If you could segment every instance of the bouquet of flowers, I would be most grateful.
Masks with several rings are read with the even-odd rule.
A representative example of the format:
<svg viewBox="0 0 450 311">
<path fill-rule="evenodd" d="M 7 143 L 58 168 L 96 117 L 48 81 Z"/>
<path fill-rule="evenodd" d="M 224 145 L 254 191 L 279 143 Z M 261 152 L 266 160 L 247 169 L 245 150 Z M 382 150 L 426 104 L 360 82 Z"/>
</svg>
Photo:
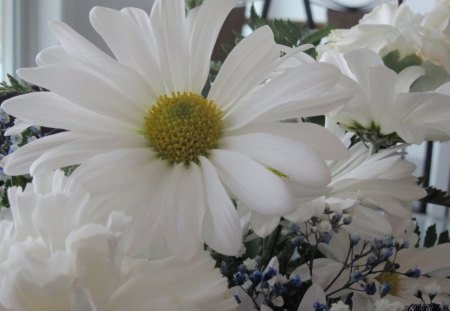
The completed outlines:
<svg viewBox="0 0 450 311">
<path fill-rule="evenodd" d="M 431 230 L 419 241 L 417 222 L 412 218 L 410 203 L 433 193 L 448 205 L 448 195 L 436 189 L 424 189 L 412 174 L 416 166 L 403 158 L 405 146 L 426 141 L 450 141 L 450 0 L 438 0 L 434 9 L 425 16 L 413 14 L 407 6 L 388 3 L 375 8 L 350 30 L 333 30 L 315 53 L 314 46 L 301 40 L 289 46 L 277 43 L 269 26 L 258 27 L 232 49 L 215 76 L 210 74 L 212 49 L 225 18 L 236 4 L 234 0 L 206 0 L 199 6 L 187 11 L 184 0 L 156 0 L 150 13 L 132 7 L 118 11 L 102 7 L 92 8 L 90 22 L 107 44 L 113 56 L 104 53 L 61 21 L 49 23 L 60 44 L 43 50 L 36 58 L 37 67 L 19 69 L 17 75 L 34 87 L 10 78 L 12 84 L 2 83 L 2 92 L 13 95 L 2 104 L 1 123 L 7 137 L 2 142 L 2 203 L 0 227 L 0 311 L 81 311 L 198 310 L 383 311 L 425 306 L 446 311 L 450 302 L 450 248 L 448 232 L 438 235 Z"/>
</svg>

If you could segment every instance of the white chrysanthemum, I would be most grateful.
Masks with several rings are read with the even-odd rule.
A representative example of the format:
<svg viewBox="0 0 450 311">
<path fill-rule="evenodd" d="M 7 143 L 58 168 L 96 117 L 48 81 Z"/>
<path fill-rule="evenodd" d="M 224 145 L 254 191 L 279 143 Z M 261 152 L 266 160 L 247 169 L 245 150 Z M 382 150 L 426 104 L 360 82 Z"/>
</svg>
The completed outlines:
<svg viewBox="0 0 450 311">
<path fill-rule="evenodd" d="M 336 303 L 333 303 L 331 306 L 330 311 L 350 311 L 350 309 L 348 305 L 343 303 L 341 300 Z"/>
<path fill-rule="evenodd" d="M 409 92 L 410 86 L 424 71 L 419 67 L 409 67 L 398 74 L 384 66 L 383 62 L 379 56 L 370 50 L 361 49 L 342 54 L 332 51 L 328 51 L 322 55 L 321 61 L 331 63 L 339 67 L 346 77 L 342 81 L 343 86 L 354 90 L 357 94 L 344 109 L 329 114 L 330 117 L 346 129 L 358 132 L 369 140 L 390 144 L 395 141 L 397 134 L 404 142 L 418 144 L 426 140 L 450 140 L 450 110 L 448 104 L 450 97 L 443 92 Z"/>
<path fill-rule="evenodd" d="M 320 115 L 341 104 L 349 93 L 328 93 L 341 77 L 337 69 L 327 64 L 311 63 L 296 67 L 268 79 L 281 61 L 278 48 L 268 27 L 260 28 L 239 43 L 226 59 L 206 98 L 201 95 L 208 75 L 210 55 L 223 20 L 235 4 L 232 0 L 208 0 L 200 7 L 185 15 L 184 0 L 157 0 L 149 17 L 143 10 L 128 8 L 118 11 L 97 7 L 90 12 L 91 23 L 106 42 L 116 58 L 107 56 L 63 23 L 53 22 L 51 26 L 62 46 L 49 48 L 37 56 L 38 68 L 20 69 L 17 73 L 25 80 L 51 90 L 13 98 L 2 105 L 5 111 L 28 122 L 68 130 L 30 143 L 3 160 L 7 174 L 38 173 L 43 170 L 77 164 L 81 164 L 74 173 L 93 195 L 109 195 L 114 202 L 128 203 L 127 214 L 134 216 L 135 244 L 136 252 L 153 247 L 183 256 L 195 254 L 204 242 L 217 251 L 226 254 L 236 254 L 241 246 L 241 230 L 239 220 L 230 197 L 238 199 L 260 214 L 281 215 L 291 212 L 294 207 L 293 200 L 282 174 L 306 189 L 323 186 L 329 182 L 329 172 L 322 159 L 333 157 L 333 150 L 315 150 L 307 145 L 312 139 L 326 141 L 334 140 L 329 133 L 317 126 L 285 125 L 276 121 L 294 116 Z"/>
<path fill-rule="evenodd" d="M 450 15 L 450 0 L 438 0 L 431 11 L 424 16 L 413 13 L 407 4 L 398 5 L 396 0 L 379 5 L 361 19 L 359 24 L 349 29 L 340 29 L 332 31 L 329 37 L 327 47 L 335 49 L 340 52 L 346 52 L 361 48 L 368 48 L 383 57 L 395 50 L 399 53 L 399 62 L 406 57 L 414 55 L 421 61 L 428 61 L 444 67 L 450 73 L 450 36 L 446 32 Z"/>
<path fill-rule="evenodd" d="M 323 216 L 323 210 L 327 207 L 336 212 L 345 212 L 352 220 L 351 224 L 342 227 L 347 231 L 361 233 L 363 237 L 382 237 L 393 232 L 388 219 L 380 213 L 379 209 L 383 209 L 387 215 L 393 215 L 407 220 L 411 218 L 410 206 L 412 202 L 427 195 L 425 190 L 417 184 L 417 178 L 412 175 L 415 169 L 415 164 L 402 159 L 398 148 L 394 148 L 383 150 L 376 154 L 370 155 L 369 150 L 361 142 L 349 149 L 351 155 L 348 159 L 341 161 L 330 161 L 328 165 L 332 174 L 332 179 L 327 188 L 324 196 L 307 202 L 300 202 L 297 209 L 293 213 L 283 216 L 288 220 L 300 224 L 308 220 L 313 216 L 319 217 Z M 241 221 L 245 222 L 260 236 L 264 237 L 271 233 L 279 223 L 279 218 L 255 215 L 242 205 L 238 205 L 241 213 Z"/>
<path fill-rule="evenodd" d="M 174 258 L 158 261 L 125 257 L 121 246 L 123 235 L 130 222 L 124 214 L 117 212 L 111 212 L 106 224 L 89 218 L 88 195 L 80 188 L 67 184 L 62 172 L 57 173 L 42 180 L 40 175 L 23 191 L 17 188 L 11 188 L 9 194 L 12 218 L 0 221 L 1 240 L 0 247 L 0 310 L 38 311 L 42 310 L 55 311 L 66 310 L 81 311 L 120 311 L 127 310 L 138 311 L 151 309 L 160 311 L 171 310 L 188 310 L 192 311 L 205 310 L 234 310 L 236 305 L 234 298 L 229 295 L 227 288 L 227 282 L 214 267 L 214 261 L 205 253 L 199 253 L 190 262 Z"/>
</svg>

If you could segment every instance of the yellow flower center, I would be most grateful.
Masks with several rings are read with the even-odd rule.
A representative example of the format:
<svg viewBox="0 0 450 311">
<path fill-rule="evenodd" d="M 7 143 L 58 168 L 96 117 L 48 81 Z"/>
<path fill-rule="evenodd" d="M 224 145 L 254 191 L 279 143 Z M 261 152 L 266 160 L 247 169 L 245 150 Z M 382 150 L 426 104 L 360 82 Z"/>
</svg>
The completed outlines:
<svg viewBox="0 0 450 311">
<path fill-rule="evenodd" d="M 400 275 L 396 273 L 390 272 L 384 272 L 382 273 L 376 277 L 376 280 L 382 284 L 383 283 L 388 283 L 390 286 L 389 294 L 391 295 L 398 296 L 400 289 Z"/>
<path fill-rule="evenodd" d="M 198 157 L 203 156 L 208 156 L 209 151 L 216 147 L 219 138 L 222 130 L 222 112 L 214 102 L 206 99 L 202 96 L 194 93 L 179 92 L 166 95 L 160 96 L 156 103 L 152 106 L 145 118 L 145 135 L 150 142 L 152 147 L 159 155 L 163 159 L 168 161 L 172 164 L 183 163 L 188 166 L 192 162 L 198 162 Z"/>
</svg>

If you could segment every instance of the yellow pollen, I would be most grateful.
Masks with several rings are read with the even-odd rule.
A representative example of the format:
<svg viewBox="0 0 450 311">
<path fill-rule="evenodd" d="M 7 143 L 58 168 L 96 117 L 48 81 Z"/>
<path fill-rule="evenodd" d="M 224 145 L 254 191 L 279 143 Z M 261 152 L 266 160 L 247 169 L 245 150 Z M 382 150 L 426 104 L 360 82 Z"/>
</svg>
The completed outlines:
<svg viewBox="0 0 450 311">
<path fill-rule="evenodd" d="M 182 93 L 178 92 L 167 95 L 160 96 L 156 103 L 152 106 L 145 118 L 145 135 L 150 142 L 152 147 L 159 155 L 163 159 L 168 161 L 172 164 L 179 163 L 183 163 L 188 166 L 192 162 L 198 162 L 199 156 L 208 156 L 209 151 L 217 146 L 217 142 L 220 136 L 222 129 L 222 121 L 221 123 L 222 112 L 213 101 L 207 100 L 203 96 L 193 93 L 184 92 Z"/>
<path fill-rule="evenodd" d="M 395 273 L 391 272 L 384 272 L 382 273 L 376 277 L 376 279 L 380 284 L 384 283 L 388 283 L 390 285 L 390 289 L 388 293 L 391 295 L 397 296 L 399 294 L 400 288 L 400 274 Z"/>
</svg>

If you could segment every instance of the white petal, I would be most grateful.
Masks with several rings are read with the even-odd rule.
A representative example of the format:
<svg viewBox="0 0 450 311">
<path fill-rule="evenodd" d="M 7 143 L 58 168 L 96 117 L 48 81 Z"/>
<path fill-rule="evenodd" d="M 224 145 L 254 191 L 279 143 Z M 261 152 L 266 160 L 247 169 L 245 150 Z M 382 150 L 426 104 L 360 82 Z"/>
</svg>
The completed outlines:
<svg viewBox="0 0 450 311">
<path fill-rule="evenodd" d="M 348 103 L 354 95 L 354 92 L 350 91 L 341 91 L 329 90 L 331 91 L 312 97 L 304 98 L 283 104 L 283 105 L 273 109 L 269 114 L 264 114 L 257 118 L 258 121 L 276 121 L 290 119 L 293 117 L 307 117 L 323 115 L 342 107 Z"/>
<path fill-rule="evenodd" d="M 65 51 L 61 46 L 52 46 L 41 51 L 36 57 L 36 62 L 38 66 L 42 66 L 52 64 L 73 64 L 74 60 Z"/>
<path fill-rule="evenodd" d="M 162 203 L 166 210 L 163 220 L 165 225 L 164 231 L 168 246 L 172 253 L 180 257 L 184 257 L 191 258 L 196 255 L 202 246 L 201 233 L 201 229 L 204 217 L 206 206 L 204 190 L 204 182 L 202 181 L 201 172 L 198 166 L 193 164 L 187 169 L 182 163 L 175 166 L 170 177 L 170 183 L 164 191 L 164 200 Z"/>
<path fill-rule="evenodd" d="M 308 185 L 321 187 L 327 185 L 331 179 L 330 171 L 323 161 L 308 147 L 300 143 L 281 137 L 269 134 L 261 133 L 255 133 L 239 136 L 231 136 L 220 139 L 219 144 L 225 148 L 246 154 L 269 168 L 275 169 L 294 181 Z"/>
<path fill-rule="evenodd" d="M 189 71 L 190 75 L 189 82 L 190 82 L 189 89 L 199 92 L 201 91 L 205 83 L 209 73 L 211 54 L 213 49 L 219 32 L 226 17 L 234 6 L 235 6 L 236 2 L 235 0 L 212 0 L 203 2 L 196 15 L 195 22 L 192 26 L 192 31 L 190 41 L 190 47 L 189 51 L 190 59 L 189 64 L 190 68 Z"/>
<path fill-rule="evenodd" d="M 66 132 L 48 136 L 34 141 L 20 148 L 13 153 L 3 158 L 2 163 L 5 173 L 9 175 L 22 175 L 31 173 L 29 170 L 32 163 L 43 154 L 52 148 L 74 140 L 79 137 L 79 136 L 71 132 Z"/>
<path fill-rule="evenodd" d="M 253 231 L 260 237 L 264 238 L 266 237 L 273 232 L 278 225 L 280 221 L 280 217 L 263 215 L 253 211 L 251 214 L 250 220 L 250 224 Z"/>
<path fill-rule="evenodd" d="M 392 228 L 389 222 L 378 212 L 366 207 L 362 206 L 358 206 L 353 210 L 352 217 L 352 221 L 350 225 L 344 227 L 347 231 L 351 233 L 355 232 L 360 234 L 363 239 L 371 240 L 375 237 L 382 238 L 387 235 L 392 235 Z"/>
<path fill-rule="evenodd" d="M 321 126 L 314 124 L 305 122 L 293 123 L 269 122 L 253 122 L 235 132 L 241 134 L 253 133 L 257 132 L 271 134 L 286 138 L 293 141 L 303 144 L 313 149 L 322 160 L 342 160 L 348 158 L 349 152 L 339 139 L 329 130 Z M 229 135 L 235 134 L 234 132 L 230 132 Z"/>
<path fill-rule="evenodd" d="M 174 1 L 156 1 L 151 12 L 150 19 L 158 49 L 159 58 L 160 72 L 166 85 L 168 92 L 184 91 L 188 90 L 189 72 L 189 59 L 188 32 L 187 34 L 188 27 L 185 12 L 185 4 L 184 0 L 176 0 Z"/>
<path fill-rule="evenodd" d="M 117 58 L 119 62 L 132 68 L 142 76 L 152 87 L 155 94 L 161 94 L 164 90 L 162 82 L 159 78 L 160 76 L 160 69 L 150 47 L 148 45 L 146 39 L 146 34 L 133 19 L 127 14 L 110 9 L 101 7 L 94 7 L 90 13 L 90 19 L 92 24 L 95 29 L 102 37 Z"/>
<path fill-rule="evenodd" d="M 30 82 L 46 88 L 76 104 L 103 115 L 111 117 L 120 121 L 131 125 L 140 126 L 143 122 L 146 111 L 142 104 L 137 99 L 133 98 L 133 94 L 126 94 L 108 83 L 102 79 L 86 71 L 74 66 L 62 65 L 47 65 L 43 67 L 19 69 L 17 73 L 22 78 Z M 64 75 L 64 79 L 60 78 Z"/>
<path fill-rule="evenodd" d="M 216 251 L 229 256 L 236 256 L 242 245 L 242 232 L 239 219 L 235 208 L 223 185 L 219 179 L 215 170 L 211 163 L 205 157 L 200 157 L 200 162 L 205 190 L 207 205 L 203 227 L 203 237 L 205 242 Z"/>
<path fill-rule="evenodd" d="M 48 150 L 42 155 L 31 165 L 30 170 L 31 174 L 37 174 L 45 170 L 59 168 L 71 165 L 79 164 L 99 154 L 104 153 L 118 149 L 139 148 L 143 147 L 143 142 L 140 137 L 127 136 L 121 137 L 116 136 L 117 140 L 113 140 L 108 136 L 100 136 L 98 137 L 94 137 L 80 138 L 53 148 Z"/>
<path fill-rule="evenodd" d="M 17 96 L 6 101 L 2 104 L 2 108 L 8 113 L 22 120 L 32 122 L 33 124 L 52 128 L 71 130 L 82 132 L 102 132 L 119 131 L 124 130 L 133 133 L 135 130 L 135 126 L 131 126 L 118 120 L 113 120 L 76 105 L 53 93 L 49 92 L 35 92 L 33 93 Z"/>
<path fill-rule="evenodd" d="M 273 40 L 273 34 L 269 27 L 265 26 L 258 29 L 244 39 L 233 49 L 224 62 L 214 82 L 211 87 L 208 98 L 215 101 L 217 105 L 223 109 L 228 109 L 233 106 L 254 87 L 263 82 L 267 74 L 273 70 L 276 60 L 280 56 Z"/>
<path fill-rule="evenodd" d="M 398 253 L 398 261 L 401 265 L 401 271 L 406 271 L 412 268 L 417 267 L 421 270 L 422 274 L 431 273 L 450 266 L 450 258 L 447 256 L 442 256 L 445 254 L 449 254 L 450 250 L 450 244 L 444 243 L 430 248 L 408 249 Z"/>
<path fill-rule="evenodd" d="M 291 194 L 283 180 L 255 161 L 242 154 L 227 150 L 214 150 L 211 154 L 211 161 L 217 168 L 220 177 L 239 200 L 242 200 L 249 208 L 262 214 L 279 216 L 291 212 L 295 206 Z"/>
<path fill-rule="evenodd" d="M 421 76 L 425 74 L 425 70 L 420 66 L 411 66 L 404 69 L 400 72 L 398 76 L 398 80 L 396 86 L 396 92 L 401 93 L 408 93 L 410 90 L 411 85 Z"/>
<path fill-rule="evenodd" d="M 121 64 L 88 41 L 64 23 L 56 21 L 49 22 L 50 28 L 55 34 L 65 53 L 55 50 L 61 48 L 58 47 L 53 50 L 45 50 L 38 57 L 39 63 L 53 64 L 57 63 L 74 64 L 74 62 L 108 81 L 117 88 L 122 88 L 133 94 L 134 97 L 143 101 L 156 98 L 162 90 L 162 82 L 157 79 L 151 79 L 143 74 L 143 76 L 129 67 Z M 128 35 L 119 38 L 124 41 Z M 142 65 L 140 69 L 145 70 Z"/>
<path fill-rule="evenodd" d="M 318 302 L 322 304 L 326 304 L 327 303 L 326 298 L 324 291 L 320 286 L 316 284 L 312 284 L 308 289 L 304 295 L 298 308 L 297 311 L 315 311 L 314 304 Z"/>
<path fill-rule="evenodd" d="M 261 116 L 272 111 L 274 109 L 281 109 L 284 104 L 290 104 L 295 101 L 300 102 L 305 99 L 307 100 L 326 92 L 334 86 L 339 80 L 340 74 L 336 67 L 323 63 L 310 63 L 287 70 L 282 74 L 276 77 L 256 90 L 245 103 L 245 105 L 235 106 L 225 118 L 231 123 L 230 129 L 235 129 L 243 126 Z"/>
</svg>

